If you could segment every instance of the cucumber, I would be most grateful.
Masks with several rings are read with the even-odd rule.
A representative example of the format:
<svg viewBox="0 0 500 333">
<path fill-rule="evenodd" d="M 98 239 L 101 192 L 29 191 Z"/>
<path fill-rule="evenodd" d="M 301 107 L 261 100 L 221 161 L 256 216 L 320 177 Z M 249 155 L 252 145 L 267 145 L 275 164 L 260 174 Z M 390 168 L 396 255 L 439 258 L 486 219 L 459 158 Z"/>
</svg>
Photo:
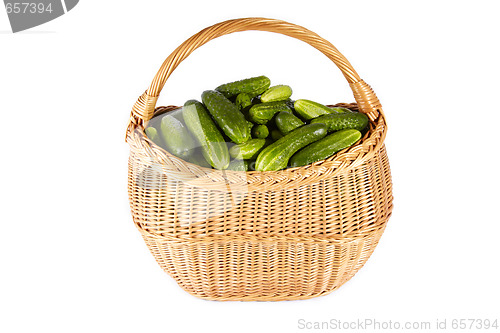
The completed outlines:
<svg viewBox="0 0 500 333">
<path fill-rule="evenodd" d="M 236 159 L 231 161 L 228 167 L 228 170 L 239 171 L 248 171 L 249 169 L 250 162 L 248 160 L 244 160 Z"/>
<path fill-rule="evenodd" d="M 161 139 L 156 128 L 154 127 L 147 127 L 145 130 L 147 137 L 157 145 L 159 146 L 163 146 L 162 145 Z"/>
<path fill-rule="evenodd" d="M 258 154 L 268 142 L 264 139 L 260 139 L 251 139 L 244 143 L 232 146 L 229 150 L 230 156 L 236 159 L 251 159 L 256 158 Z"/>
<path fill-rule="evenodd" d="M 255 171 L 255 160 L 240 160 L 236 159 L 231 161 L 229 165 L 228 170 L 239 171 Z"/>
<path fill-rule="evenodd" d="M 215 90 L 223 94 L 226 98 L 230 98 L 236 96 L 241 93 L 247 93 L 250 97 L 254 97 L 262 93 L 267 90 L 270 86 L 270 79 L 265 76 L 259 76 L 257 77 L 249 78 L 241 80 L 228 83 L 218 86 Z"/>
<path fill-rule="evenodd" d="M 286 167 L 290 158 L 300 149 L 326 136 L 327 132 L 327 128 L 325 124 L 317 123 L 305 125 L 294 130 L 282 138 L 273 143 L 262 150 L 257 157 L 256 166 L 256 171 L 274 171 L 282 169 Z"/>
<path fill-rule="evenodd" d="M 361 134 L 358 130 L 352 129 L 345 129 L 329 135 L 322 139 L 311 144 L 299 151 L 291 157 L 290 162 L 291 167 L 297 167 L 307 165 L 327 158 L 335 154 L 335 153 L 352 145 L 361 138 Z"/>
<path fill-rule="evenodd" d="M 353 111 L 347 108 L 343 107 L 330 107 L 330 109 L 335 111 L 336 112 L 342 113 L 347 112 L 353 112 Z"/>
<path fill-rule="evenodd" d="M 303 125 L 305 123 L 290 112 L 283 111 L 279 113 L 278 113 L 275 118 L 275 122 L 277 126 L 281 133 L 286 134 L 295 129 Z"/>
<path fill-rule="evenodd" d="M 330 132 L 346 129 L 352 129 L 361 130 L 365 128 L 368 124 L 369 120 L 365 114 L 358 112 L 347 112 L 343 113 L 337 113 L 325 115 L 316 118 L 310 121 L 313 123 L 323 123 L 327 125 L 329 133 Z"/>
<path fill-rule="evenodd" d="M 160 132 L 161 128 L 161 120 L 163 116 L 163 114 L 159 115 L 157 115 L 152 117 L 152 118 L 147 124 L 147 128 L 149 128 L 151 127 L 156 129 L 158 133 Z"/>
<path fill-rule="evenodd" d="M 254 125 L 252 128 L 251 133 L 254 138 L 258 138 L 263 139 L 267 138 L 269 135 L 269 130 L 267 126 L 265 125 Z"/>
<path fill-rule="evenodd" d="M 299 99 L 294 102 L 294 109 L 303 119 L 308 120 L 327 114 L 345 112 L 338 108 L 330 108 L 322 104 L 312 101 L 303 99 Z"/>
<path fill-rule="evenodd" d="M 291 112 L 291 109 L 287 105 L 286 101 L 276 101 L 272 102 L 257 104 L 251 107 L 249 111 L 249 117 L 251 121 L 257 124 L 265 124 L 272 119 L 275 114 L 282 111 L 287 111 Z"/>
<path fill-rule="evenodd" d="M 252 122 L 247 120 L 246 122 L 248 127 L 248 129 L 250 133 L 250 137 L 249 139 L 253 138 L 252 137 L 251 135 L 252 129 L 253 128 L 255 124 Z M 228 141 L 232 140 L 228 138 Z"/>
<path fill-rule="evenodd" d="M 165 115 L 173 116 L 175 118 L 182 121 L 182 113 L 183 109 L 182 108 L 178 108 L 173 110 L 164 112 L 161 113 L 156 115 L 148 122 L 147 127 L 153 127 L 157 129 L 158 133 L 161 133 L 161 121 Z"/>
<path fill-rule="evenodd" d="M 279 85 L 271 87 L 270 88 L 263 93 L 262 92 L 261 98 L 261 102 L 265 103 L 269 102 L 276 101 L 286 100 L 290 98 L 292 94 L 292 90 L 290 86 L 286 85 Z"/>
<path fill-rule="evenodd" d="M 239 93 L 236 98 L 235 103 L 239 110 L 241 111 L 246 108 L 252 105 L 252 98 L 246 93 Z"/>
<path fill-rule="evenodd" d="M 251 137 L 250 133 L 250 129 L 243 113 L 239 111 L 237 106 L 230 101 L 219 92 L 211 90 L 207 90 L 202 93 L 202 100 L 205 105 L 217 124 L 228 137 L 234 142 L 239 144 L 247 141 Z"/>
<path fill-rule="evenodd" d="M 197 147 L 199 148 L 196 148 L 193 154 L 186 160 L 189 162 L 203 167 L 212 168 L 211 164 L 207 161 L 207 159 L 204 154 L 203 151 L 202 147 Z"/>
<path fill-rule="evenodd" d="M 184 159 L 186 159 L 193 154 L 194 149 L 197 145 L 186 126 L 176 115 L 171 115 L 167 113 L 161 120 L 161 135 L 168 151 L 174 155 Z"/>
<path fill-rule="evenodd" d="M 184 105 L 183 118 L 187 127 L 202 147 L 202 153 L 208 163 L 213 167 L 217 169 L 224 169 L 228 167 L 230 158 L 227 146 L 222 135 L 207 111 L 203 104 L 195 100 L 189 100 Z"/>
<path fill-rule="evenodd" d="M 276 141 L 284 137 L 283 133 L 282 133 L 277 129 L 273 129 L 271 132 L 271 138 L 275 141 Z"/>
</svg>

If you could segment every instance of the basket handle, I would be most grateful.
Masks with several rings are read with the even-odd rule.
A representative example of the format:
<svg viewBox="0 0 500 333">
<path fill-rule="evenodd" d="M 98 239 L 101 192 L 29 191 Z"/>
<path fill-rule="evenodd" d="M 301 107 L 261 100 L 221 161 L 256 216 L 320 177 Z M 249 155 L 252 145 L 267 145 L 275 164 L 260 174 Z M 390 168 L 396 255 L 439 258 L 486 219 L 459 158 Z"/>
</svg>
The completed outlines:
<svg viewBox="0 0 500 333">
<path fill-rule="evenodd" d="M 146 92 L 140 96 L 132 109 L 129 126 L 129 130 L 139 124 L 144 125 L 152 118 L 159 95 L 165 83 L 176 67 L 196 49 L 213 39 L 236 32 L 255 30 L 278 33 L 298 39 L 307 43 L 323 53 L 340 69 L 350 86 L 360 111 L 366 114 L 373 122 L 382 112 L 381 104 L 372 89 L 359 76 L 348 61 L 332 44 L 315 33 L 303 27 L 280 20 L 264 18 L 242 18 L 225 21 L 206 28 L 189 38 L 173 51 L 163 63 Z"/>
</svg>

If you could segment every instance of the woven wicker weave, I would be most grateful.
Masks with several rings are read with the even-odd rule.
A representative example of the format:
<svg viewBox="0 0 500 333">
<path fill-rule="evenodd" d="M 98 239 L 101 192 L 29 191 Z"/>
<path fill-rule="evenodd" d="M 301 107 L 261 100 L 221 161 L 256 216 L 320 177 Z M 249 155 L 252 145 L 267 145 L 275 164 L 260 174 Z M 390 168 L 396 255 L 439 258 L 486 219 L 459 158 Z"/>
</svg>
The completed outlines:
<svg viewBox="0 0 500 333">
<path fill-rule="evenodd" d="M 198 297 L 214 300 L 286 300 L 305 299 L 329 293 L 347 281 L 364 265 L 380 239 L 392 210 L 392 186 L 389 165 L 384 144 L 386 124 L 380 103 L 370 87 L 362 81 L 349 63 L 332 44 L 305 28 L 282 21 L 262 18 L 246 18 L 226 21 L 204 29 L 181 44 L 164 62 L 150 86 L 133 107 L 127 132 L 127 141 L 130 147 L 128 190 L 133 219 L 150 250 L 161 267 L 186 291 Z M 271 172 L 243 172 L 213 170 L 186 162 L 170 154 L 150 141 L 144 134 L 144 127 L 155 113 L 168 112 L 176 107 L 155 108 L 159 94 L 170 74 L 194 50 L 212 39 L 231 33 L 248 30 L 259 30 L 284 34 L 304 41 L 319 50 L 335 63 L 350 84 L 356 103 L 349 106 L 367 114 L 370 120 L 370 130 L 356 145 L 342 151 L 330 158 L 307 166 Z"/>
</svg>

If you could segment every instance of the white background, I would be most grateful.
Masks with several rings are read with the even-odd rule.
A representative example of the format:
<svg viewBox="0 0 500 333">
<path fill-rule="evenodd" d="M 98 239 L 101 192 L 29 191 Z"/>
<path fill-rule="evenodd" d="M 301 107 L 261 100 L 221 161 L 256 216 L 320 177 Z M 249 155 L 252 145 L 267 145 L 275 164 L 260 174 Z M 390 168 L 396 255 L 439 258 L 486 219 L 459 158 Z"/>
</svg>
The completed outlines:
<svg viewBox="0 0 500 333">
<path fill-rule="evenodd" d="M 0 332 L 300 332 L 298 320 L 313 321 L 372 319 L 380 321 L 427 321 L 446 320 L 449 329 L 454 318 L 500 319 L 499 250 L 500 219 L 498 212 L 500 187 L 498 154 L 500 53 L 498 47 L 500 23 L 496 1 L 428 1 L 410 2 L 388 1 L 253 1 L 240 4 L 234 1 L 86 1 L 82 1 L 65 16 L 23 33 L 12 34 L 4 9 L 0 9 L 0 180 Z M 394 213 L 374 254 L 356 276 L 331 295 L 303 301 L 246 303 L 202 301 L 186 293 L 158 267 L 133 224 L 129 210 L 126 186 L 128 147 L 123 138 L 132 105 L 149 84 L 164 58 L 184 40 L 207 26 L 227 19 L 250 16 L 278 18 L 307 27 L 333 43 L 351 62 L 362 78 L 374 88 L 384 107 L 389 126 L 386 142 L 394 181 Z M 220 38 L 195 51 L 171 76 L 160 99 L 159 105 L 180 104 L 221 83 L 254 75 L 268 74 L 273 84 L 286 83 L 294 88 L 294 98 L 307 98 L 326 103 L 349 102 L 354 98 L 339 70 L 318 51 L 303 43 L 284 36 L 261 32 L 246 32 Z"/>
</svg>

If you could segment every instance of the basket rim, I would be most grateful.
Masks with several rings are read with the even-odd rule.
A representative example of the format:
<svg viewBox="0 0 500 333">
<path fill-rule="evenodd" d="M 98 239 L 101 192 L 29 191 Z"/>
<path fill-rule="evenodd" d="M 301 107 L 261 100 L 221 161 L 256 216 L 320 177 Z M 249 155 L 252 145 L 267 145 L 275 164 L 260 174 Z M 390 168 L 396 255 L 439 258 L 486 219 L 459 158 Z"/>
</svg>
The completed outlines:
<svg viewBox="0 0 500 333">
<path fill-rule="evenodd" d="M 384 114 L 382 112 L 374 121 L 370 120 L 370 129 L 356 144 L 339 152 L 328 158 L 305 166 L 289 168 L 276 171 L 248 171 L 216 170 L 194 164 L 175 156 L 153 142 L 146 136 L 143 125 L 137 126 L 135 130 L 129 132 L 127 140 L 133 150 L 150 158 L 151 162 L 160 165 L 164 173 L 168 176 L 184 182 L 189 185 L 209 189 L 218 189 L 222 191 L 240 191 L 245 192 L 257 190 L 281 190 L 285 184 L 288 188 L 311 184 L 330 177 L 361 165 L 370 159 L 383 146 L 387 128 Z M 155 115 L 172 111 L 182 107 L 176 106 L 156 107 Z M 347 106 L 352 109 L 357 109 L 357 103 L 338 103 L 330 106 Z"/>
</svg>

